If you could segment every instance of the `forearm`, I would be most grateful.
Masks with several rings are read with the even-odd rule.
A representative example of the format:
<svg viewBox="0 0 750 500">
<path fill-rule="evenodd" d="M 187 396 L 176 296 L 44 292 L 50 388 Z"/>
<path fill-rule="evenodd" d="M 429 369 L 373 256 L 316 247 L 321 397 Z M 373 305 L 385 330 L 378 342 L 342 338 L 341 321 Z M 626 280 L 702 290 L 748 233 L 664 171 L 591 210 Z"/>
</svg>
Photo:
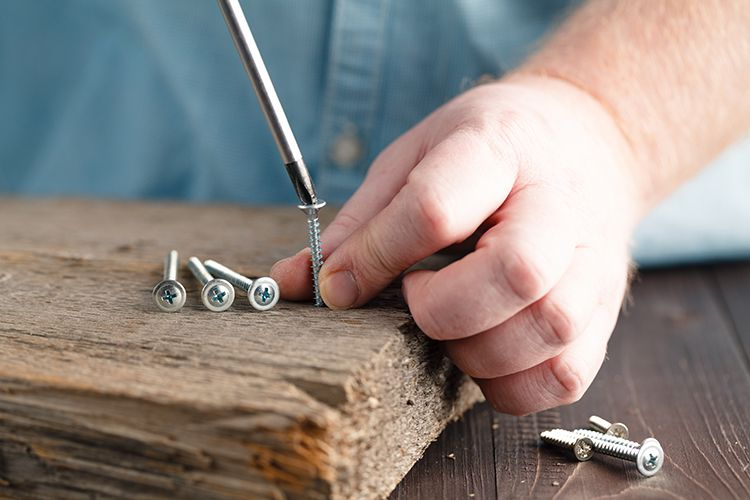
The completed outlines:
<svg viewBox="0 0 750 500">
<path fill-rule="evenodd" d="M 591 0 L 568 19 L 536 54 L 519 69 L 518 73 L 540 74 L 566 81 L 587 93 L 601 104 L 614 120 L 632 149 L 634 159 L 632 165 L 643 210 L 650 208 L 683 181 L 707 163 L 725 147 L 743 135 L 750 126 L 750 2 L 746 0 Z"/>
</svg>

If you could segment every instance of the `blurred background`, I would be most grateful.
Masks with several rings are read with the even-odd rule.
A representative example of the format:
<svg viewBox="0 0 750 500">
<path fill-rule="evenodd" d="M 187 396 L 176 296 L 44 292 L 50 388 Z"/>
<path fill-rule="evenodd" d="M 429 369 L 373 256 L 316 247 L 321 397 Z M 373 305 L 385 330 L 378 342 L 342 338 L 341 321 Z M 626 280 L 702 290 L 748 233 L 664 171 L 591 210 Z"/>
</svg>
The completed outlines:
<svg viewBox="0 0 750 500">
<path fill-rule="evenodd" d="M 0 5 L 0 194 L 18 196 L 77 196 L 128 199 L 167 199 L 265 204 L 297 202 L 215 1 L 199 0 L 1 0 Z M 331 203 L 342 204 L 362 180 L 371 161 L 381 149 L 444 102 L 483 79 L 495 77 L 518 64 L 577 1 L 550 0 L 246 0 L 242 4 L 321 196 Z M 654 211 L 637 231 L 635 256 L 642 265 L 669 264 L 750 256 L 750 140 L 731 147 L 721 158 Z"/>
</svg>

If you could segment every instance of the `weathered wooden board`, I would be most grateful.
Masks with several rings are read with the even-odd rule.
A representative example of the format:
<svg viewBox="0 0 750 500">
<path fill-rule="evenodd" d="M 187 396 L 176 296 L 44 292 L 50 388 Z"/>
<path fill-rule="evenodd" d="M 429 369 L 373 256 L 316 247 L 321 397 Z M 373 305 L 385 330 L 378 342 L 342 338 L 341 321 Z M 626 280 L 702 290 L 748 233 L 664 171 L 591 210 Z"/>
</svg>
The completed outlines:
<svg viewBox="0 0 750 500">
<path fill-rule="evenodd" d="M 365 308 L 344 313 L 284 302 L 271 311 L 259 314 L 240 296 L 231 310 L 216 315 L 201 307 L 197 283 L 182 267 L 180 276 L 190 295 L 184 309 L 176 314 L 160 313 L 152 303 L 151 288 L 160 278 L 163 256 L 171 248 L 180 250 L 183 261 L 190 255 L 215 258 L 251 276 L 267 274 L 272 262 L 301 248 L 305 241 L 304 217 L 294 209 L 62 200 L 0 199 L 0 495 L 22 498 L 192 497 L 363 498 L 386 496 L 447 423 L 480 399 L 480 394 L 415 327 L 396 288 Z"/>
<path fill-rule="evenodd" d="M 750 263 L 701 268 L 672 269 L 645 273 L 633 287 L 633 304 L 622 317 L 609 346 L 608 357 L 596 381 L 581 401 L 571 406 L 520 418 L 496 414 L 489 421 L 485 404 L 472 409 L 462 421 L 452 424 L 396 489 L 391 498 L 430 499 L 442 497 L 449 476 L 451 498 L 652 498 L 750 498 L 750 369 L 737 337 L 749 339 Z M 661 472 L 652 478 L 642 478 L 631 463 L 597 455 L 587 463 L 578 463 L 568 455 L 540 444 L 539 431 L 555 427 L 573 428 L 584 424 L 591 413 L 627 422 L 636 441 L 652 435 L 661 441 L 668 458 Z M 447 450 L 455 451 L 455 460 L 445 459 Z M 494 462 L 494 473 L 486 473 L 486 464 Z M 469 474 L 454 471 L 476 471 Z"/>
</svg>

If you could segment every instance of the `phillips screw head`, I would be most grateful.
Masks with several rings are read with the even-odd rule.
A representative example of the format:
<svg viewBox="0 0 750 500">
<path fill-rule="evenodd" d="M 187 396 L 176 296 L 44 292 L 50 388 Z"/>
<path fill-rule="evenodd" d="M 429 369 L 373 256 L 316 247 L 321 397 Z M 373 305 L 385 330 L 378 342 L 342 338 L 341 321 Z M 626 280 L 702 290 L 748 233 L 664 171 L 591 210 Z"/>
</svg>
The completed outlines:
<svg viewBox="0 0 750 500">
<path fill-rule="evenodd" d="M 164 312 L 174 312 L 178 311 L 184 306 L 186 299 L 186 291 L 182 284 L 174 280 L 167 279 L 160 282 L 153 289 L 152 293 L 157 306 Z"/>
<path fill-rule="evenodd" d="M 279 300 L 280 296 L 279 287 L 275 280 L 269 277 L 262 277 L 254 280 L 251 288 L 248 292 L 248 298 L 253 308 L 260 311 L 265 311 L 274 307 Z"/>
<path fill-rule="evenodd" d="M 235 296 L 234 289 L 230 283 L 222 279 L 212 279 L 203 286 L 201 293 L 201 299 L 206 308 L 214 312 L 221 312 L 227 310 L 233 303 Z"/>
<path fill-rule="evenodd" d="M 636 461 L 637 468 L 640 473 L 647 477 L 652 476 L 658 472 L 662 467 L 665 456 L 664 452 L 659 442 L 653 438 L 646 438 L 641 444 Z"/>
</svg>

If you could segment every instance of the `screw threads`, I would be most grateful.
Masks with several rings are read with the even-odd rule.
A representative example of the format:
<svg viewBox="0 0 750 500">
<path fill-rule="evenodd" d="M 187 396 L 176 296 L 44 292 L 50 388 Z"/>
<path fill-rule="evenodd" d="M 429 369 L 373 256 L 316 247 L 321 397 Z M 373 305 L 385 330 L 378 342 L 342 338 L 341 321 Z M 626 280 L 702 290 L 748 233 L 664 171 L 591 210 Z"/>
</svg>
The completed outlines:
<svg viewBox="0 0 750 500">
<path fill-rule="evenodd" d="M 587 429 L 575 429 L 573 432 L 578 435 L 584 437 L 588 437 L 592 439 L 597 439 L 618 444 L 625 446 L 636 448 L 640 448 L 641 444 L 640 443 L 611 435 L 605 434 Z"/>
<path fill-rule="evenodd" d="M 570 450 L 579 461 L 588 461 L 593 455 L 594 447 L 591 439 L 587 437 L 579 436 L 569 431 L 562 429 L 555 429 L 551 431 L 545 431 L 540 434 L 542 440 L 546 443 L 562 448 Z"/>
<path fill-rule="evenodd" d="M 311 252 L 311 264 L 315 305 L 322 306 L 323 304 L 319 286 L 319 272 L 323 263 L 322 248 L 320 240 L 320 225 L 317 213 L 308 213 L 308 233 Z"/>
<path fill-rule="evenodd" d="M 574 446 L 576 441 L 580 438 L 571 432 L 561 429 L 554 429 L 549 431 L 545 431 L 540 434 L 542 440 L 546 443 L 565 448 Z"/>
<path fill-rule="evenodd" d="M 590 438 L 593 444 L 595 451 L 607 455 L 634 462 L 636 462 L 639 453 L 639 449 L 634 447 L 614 442 L 604 440 L 600 438 Z"/>
</svg>

